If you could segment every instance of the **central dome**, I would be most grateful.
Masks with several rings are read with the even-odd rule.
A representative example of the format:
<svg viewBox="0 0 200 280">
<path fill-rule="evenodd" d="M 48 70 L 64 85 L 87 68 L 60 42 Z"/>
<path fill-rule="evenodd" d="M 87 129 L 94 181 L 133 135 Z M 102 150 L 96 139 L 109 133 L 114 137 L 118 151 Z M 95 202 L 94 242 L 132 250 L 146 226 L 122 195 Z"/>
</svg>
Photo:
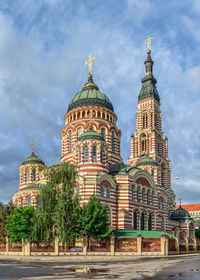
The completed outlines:
<svg viewBox="0 0 200 280">
<path fill-rule="evenodd" d="M 87 83 L 83 85 L 82 91 L 78 92 L 74 97 L 70 103 L 68 108 L 68 112 L 79 107 L 87 106 L 91 106 L 102 107 L 110 110 L 114 112 L 113 106 L 111 102 L 107 96 L 99 90 L 98 86 L 93 82 L 92 76 L 89 76 L 88 81 Z"/>
</svg>

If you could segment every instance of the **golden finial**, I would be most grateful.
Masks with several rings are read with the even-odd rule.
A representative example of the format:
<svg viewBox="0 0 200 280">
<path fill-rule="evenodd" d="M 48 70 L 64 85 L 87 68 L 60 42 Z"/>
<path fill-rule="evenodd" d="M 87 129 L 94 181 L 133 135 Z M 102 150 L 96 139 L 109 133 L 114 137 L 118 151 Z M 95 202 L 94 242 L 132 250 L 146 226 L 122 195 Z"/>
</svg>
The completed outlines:
<svg viewBox="0 0 200 280">
<path fill-rule="evenodd" d="M 89 54 L 88 59 L 85 63 L 85 66 L 89 67 L 88 68 L 88 75 L 89 77 L 92 76 L 92 68 L 93 64 L 96 60 L 96 57 L 91 54 Z"/>
<path fill-rule="evenodd" d="M 32 150 L 32 154 L 34 154 L 35 146 L 35 141 L 33 139 L 31 144 Z"/>
<path fill-rule="evenodd" d="M 147 46 L 147 53 L 150 53 L 151 51 L 151 43 L 154 38 L 153 37 L 149 35 L 147 39 L 146 38 L 145 42 Z"/>
<path fill-rule="evenodd" d="M 181 209 L 182 199 L 182 198 L 180 198 L 178 199 L 180 207 Z"/>
</svg>

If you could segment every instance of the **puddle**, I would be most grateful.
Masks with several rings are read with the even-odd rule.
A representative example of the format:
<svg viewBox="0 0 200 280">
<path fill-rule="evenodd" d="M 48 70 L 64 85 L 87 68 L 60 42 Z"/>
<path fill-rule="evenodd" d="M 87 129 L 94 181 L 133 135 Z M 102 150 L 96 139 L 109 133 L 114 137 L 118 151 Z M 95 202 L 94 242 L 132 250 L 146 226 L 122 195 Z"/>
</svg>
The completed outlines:
<svg viewBox="0 0 200 280">
<path fill-rule="evenodd" d="M 82 273 L 88 274 L 91 273 L 101 273 L 106 272 L 108 271 L 107 267 L 106 269 L 101 268 L 97 268 L 83 267 L 65 267 L 61 266 L 63 267 L 54 267 L 55 269 L 67 271 L 71 272 Z"/>
</svg>

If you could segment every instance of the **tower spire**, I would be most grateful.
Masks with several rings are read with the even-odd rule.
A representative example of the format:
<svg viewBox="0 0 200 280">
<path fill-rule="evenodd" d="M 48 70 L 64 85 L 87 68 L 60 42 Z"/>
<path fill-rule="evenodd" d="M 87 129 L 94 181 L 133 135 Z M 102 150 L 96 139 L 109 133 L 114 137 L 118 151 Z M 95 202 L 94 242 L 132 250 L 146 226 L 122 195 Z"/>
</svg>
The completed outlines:
<svg viewBox="0 0 200 280">
<path fill-rule="evenodd" d="M 32 151 L 32 155 L 36 154 L 35 153 L 35 141 L 33 139 L 31 145 Z"/>
</svg>

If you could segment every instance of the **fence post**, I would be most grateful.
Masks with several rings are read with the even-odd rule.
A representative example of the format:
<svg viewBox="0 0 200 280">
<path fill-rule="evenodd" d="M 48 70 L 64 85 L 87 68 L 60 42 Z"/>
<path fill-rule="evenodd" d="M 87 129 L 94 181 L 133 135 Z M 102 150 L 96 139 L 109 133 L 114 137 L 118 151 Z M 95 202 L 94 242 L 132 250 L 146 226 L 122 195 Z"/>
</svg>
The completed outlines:
<svg viewBox="0 0 200 280">
<path fill-rule="evenodd" d="M 10 248 L 8 247 L 10 247 L 9 244 L 10 240 L 9 242 L 9 238 L 10 237 L 6 236 L 6 254 L 7 256 Z"/>
<path fill-rule="evenodd" d="M 190 252 L 189 251 L 189 246 L 188 237 L 186 237 L 185 240 L 186 253 Z"/>
<path fill-rule="evenodd" d="M 195 238 L 193 238 L 193 246 L 194 252 L 197 252 L 197 239 Z"/>
<path fill-rule="evenodd" d="M 60 255 L 59 254 L 59 239 L 56 235 L 54 242 L 54 251 L 56 256 Z"/>
<path fill-rule="evenodd" d="M 26 256 L 30 256 L 31 254 L 31 248 L 30 244 L 31 246 L 30 240 L 24 240 L 22 244 L 23 248 L 23 255 Z"/>
<path fill-rule="evenodd" d="M 168 249 L 169 245 L 169 243 L 168 236 L 166 234 L 162 234 L 164 235 L 161 235 L 160 240 L 161 238 L 161 253 L 164 255 L 168 255 L 169 251 L 169 247 Z"/>
<path fill-rule="evenodd" d="M 110 245 L 111 255 L 113 255 L 114 257 L 115 253 L 115 235 L 112 233 L 110 237 Z"/>
<path fill-rule="evenodd" d="M 177 254 L 181 253 L 180 252 L 179 243 L 179 238 L 177 237 L 173 238 L 175 239 L 175 245 Z"/>
<path fill-rule="evenodd" d="M 87 255 L 88 243 L 88 237 L 85 233 L 83 236 L 83 255 Z"/>
<path fill-rule="evenodd" d="M 142 235 L 140 234 L 138 234 L 137 239 L 137 251 L 139 255 L 142 255 Z"/>
</svg>

